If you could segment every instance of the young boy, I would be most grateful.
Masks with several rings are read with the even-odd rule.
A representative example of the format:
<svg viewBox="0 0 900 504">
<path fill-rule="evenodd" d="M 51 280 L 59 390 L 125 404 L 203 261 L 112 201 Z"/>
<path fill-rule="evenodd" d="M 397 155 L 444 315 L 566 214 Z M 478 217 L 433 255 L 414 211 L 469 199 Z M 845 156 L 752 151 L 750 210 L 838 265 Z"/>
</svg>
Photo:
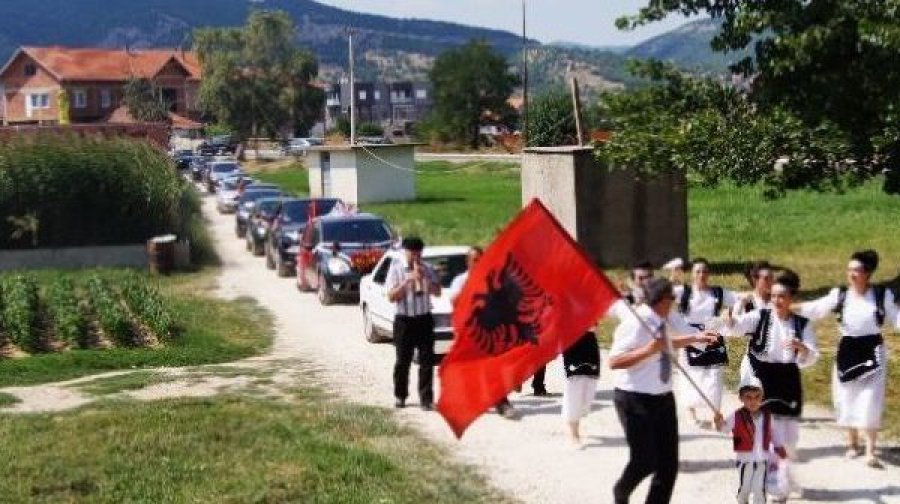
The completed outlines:
<svg viewBox="0 0 900 504">
<path fill-rule="evenodd" d="M 778 435 L 772 428 L 771 415 L 763 405 L 764 392 L 761 382 L 755 376 L 751 375 L 742 380 L 739 390 L 739 397 L 743 406 L 725 418 L 718 412 L 714 419 L 716 427 L 719 431 L 732 433 L 740 484 L 737 493 L 737 503 L 748 504 L 752 494 L 753 504 L 766 504 L 766 484 L 769 460 L 773 451 L 781 459 L 785 458 L 786 454 Z"/>
</svg>

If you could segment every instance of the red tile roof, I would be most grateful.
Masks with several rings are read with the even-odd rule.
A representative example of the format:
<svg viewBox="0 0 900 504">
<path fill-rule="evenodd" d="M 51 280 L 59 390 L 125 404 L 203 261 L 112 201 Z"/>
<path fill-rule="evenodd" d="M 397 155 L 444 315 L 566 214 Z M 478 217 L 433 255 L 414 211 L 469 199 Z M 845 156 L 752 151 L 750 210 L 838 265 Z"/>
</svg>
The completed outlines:
<svg viewBox="0 0 900 504">
<path fill-rule="evenodd" d="M 198 59 L 193 52 L 181 52 L 175 49 L 140 49 L 124 50 L 80 48 L 54 47 L 23 47 L 21 50 L 33 58 L 61 81 L 124 81 L 132 77 L 149 78 L 156 76 L 170 60 L 175 59 L 193 79 L 200 79 L 202 74 Z"/>
</svg>

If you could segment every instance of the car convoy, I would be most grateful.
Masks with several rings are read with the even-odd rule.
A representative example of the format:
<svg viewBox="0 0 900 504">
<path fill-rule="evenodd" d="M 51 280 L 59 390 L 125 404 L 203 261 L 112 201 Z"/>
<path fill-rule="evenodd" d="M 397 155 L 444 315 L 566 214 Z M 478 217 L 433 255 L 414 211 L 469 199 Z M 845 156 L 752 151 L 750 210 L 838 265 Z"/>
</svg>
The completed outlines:
<svg viewBox="0 0 900 504">
<path fill-rule="evenodd" d="M 180 151 L 172 155 L 179 170 L 215 197 L 215 205 L 218 213 L 235 215 L 235 236 L 245 241 L 247 250 L 255 256 L 264 256 L 265 265 L 279 277 L 293 277 L 300 292 L 314 292 L 321 305 L 326 306 L 341 301 L 358 302 L 363 316 L 363 336 L 371 343 L 390 341 L 395 310 L 387 298 L 385 282 L 391 263 L 404 260 L 403 251 L 398 248 L 399 239 L 386 220 L 374 214 L 360 212 L 336 198 L 300 198 L 285 191 L 277 185 L 257 181 L 245 172 L 234 158 L 221 155 L 191 155 Z M 465 271 L 467 247 L 458 246 L 425 247 L 422 258 L 436 270 L 444 289 L 448 288 L 455 276 Z M 437 356 L 445 353 L 453 337 L 450 312 L 452 308 L 448 294 L 445 290 L 440 296 L 432 296 Z"/>
</svg>

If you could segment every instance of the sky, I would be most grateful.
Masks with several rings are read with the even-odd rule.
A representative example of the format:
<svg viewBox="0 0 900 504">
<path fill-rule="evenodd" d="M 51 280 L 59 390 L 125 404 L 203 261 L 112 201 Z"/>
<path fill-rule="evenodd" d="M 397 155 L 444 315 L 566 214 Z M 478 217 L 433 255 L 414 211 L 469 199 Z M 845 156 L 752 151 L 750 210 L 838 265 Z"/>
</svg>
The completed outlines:
<svg viewBox="0 0 900 504">
<path fill-rule="evenodd" d="M 632 45 L 676 27 L 685 22 L 684 18 L 671 16 L 664 20 L 631 32 L 618 31 L 614 25 L 615 19 L 622 15 L 636 13 L 640 7 L 647 4 L 647 0 L 526 0 L 528 20 L 525 27 L 529 37 L 545 42 L 565 41 L 595 46 L 611 46 Z M 322 3 L 354 11 L 404 18 L 423 18 L 505 30 L 521 33 L 521 0 L 316 0 Z"/>
</svg>

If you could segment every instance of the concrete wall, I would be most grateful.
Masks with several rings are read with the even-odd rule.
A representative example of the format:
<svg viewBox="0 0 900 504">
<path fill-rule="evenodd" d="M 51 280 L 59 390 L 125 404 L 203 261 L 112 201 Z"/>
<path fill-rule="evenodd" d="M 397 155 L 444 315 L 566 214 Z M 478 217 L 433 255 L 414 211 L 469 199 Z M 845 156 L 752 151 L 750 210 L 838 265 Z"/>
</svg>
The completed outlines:
<svg viewBox="0 0 900 504">
<path fill-rule="evenodd" d="M 83 247 L 25 250 L 6 250 L 0 251 L 0 271 L 23 269 L 39 269 L 48 268 L 71 269 L 101 267 L 139 267 L 143 268 L 148 266 L 148 257 L 145 244 L 134 245 Z"/>
<path fill-rule="evenodd" d="M 339 146 L 310 150 L 307 159 L 311 197 L 338 197 L 349 203 L 360 204 L 390 201 L 411 200 L 415 198 L 414 145 L 399 145 L 377 146 L 368 145 L 364 148 L 360 147 Z M 324 187 L 322 175 L 322 156 L 327 152 L 330 157 L 330 191 Z"/>
<path fill-rule="evenodd" d="M 547 206 L 597 263 L 606 266 L 627 266 L 638 260 L 648 260 L 658 265 L 676 256 L 688 257 L 687 185 L 683 175 L 668 175 L 645 181 L 639 180 L 631 170 L 610 170 L 597 164 L 591 148 L 540 148 L 526 150 L 522 163 L 522 185 L 523 205 L 536 196 Z"/>
</svg>

